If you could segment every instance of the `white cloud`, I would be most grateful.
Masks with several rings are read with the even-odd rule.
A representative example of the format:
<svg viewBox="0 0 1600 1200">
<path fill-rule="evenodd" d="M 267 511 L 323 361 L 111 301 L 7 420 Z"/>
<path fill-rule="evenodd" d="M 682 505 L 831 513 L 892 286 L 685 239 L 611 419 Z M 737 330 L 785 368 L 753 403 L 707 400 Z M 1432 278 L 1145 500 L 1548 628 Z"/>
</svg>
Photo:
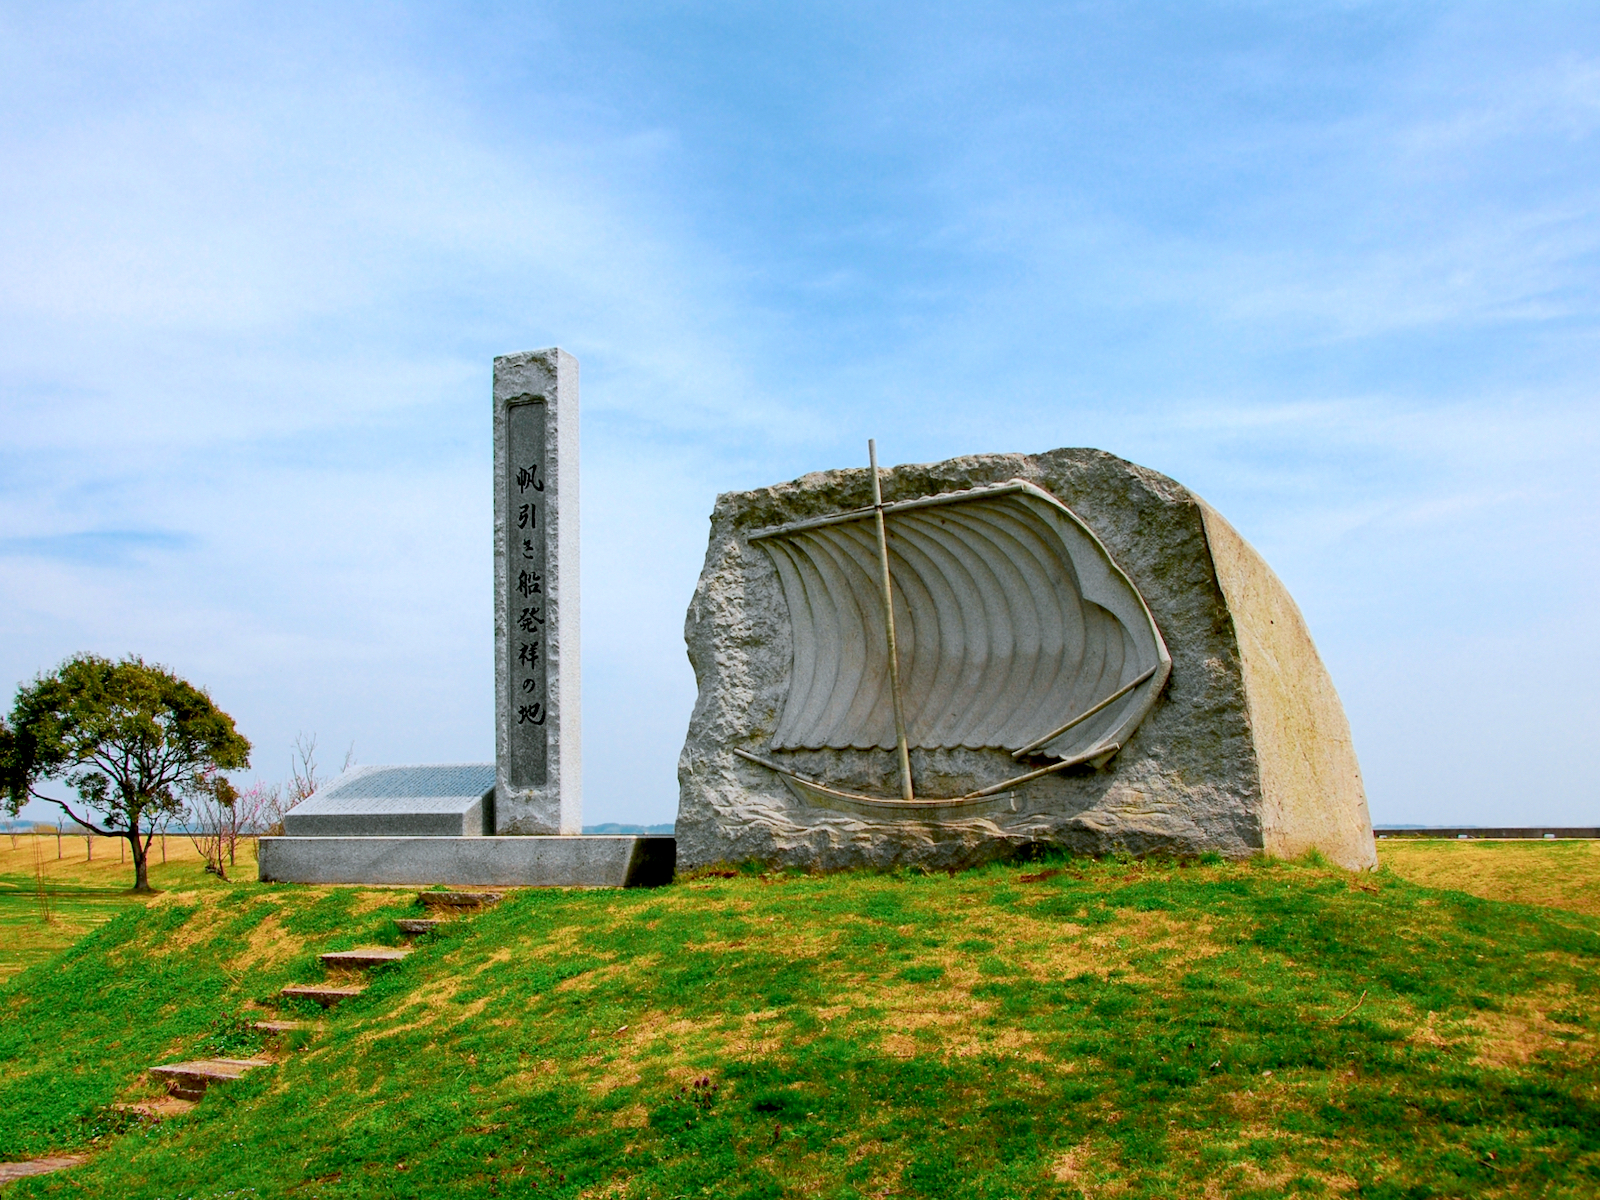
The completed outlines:
<svg viewBox="0 0 1600 1200">
<path fill-rule="evenodd" d="M 550 5 L 481 24 L 455 13 L 169 7 L 32 11 L 0 16 L 0 156 L 0 629 L 0 677 L 23 678 L 76 649 L 145 652 L 205 681 L 259 742 L 258 770 L 276 777 L 299 730 L 374 761 L 489 755 L 489 355 L 558 342 L 583 359 L 586 717 L 592 818 L 670 818 L 676 753 L 693 693 L 680 632 L 715 492 L 860 461 L 870 433 L 892 460 L 1093 443 L 1169 472 L 1215 502 L 1268 556 L 1303 603 L 1349 703 L 1380 813 L 1425 792 L 1441 821 L 1463 794 L 1489 805 L 1494 782 L 1463 754 L 1477 740 L 1539 743 L 1547 705 L 1592 717 L 1595 692 L 1570 644 L 1596 582 L 1594 324 L 1596 58 L 1569 47 L 1472 74 L 1458 33 L 1342 50 L 1373 73 L 1368 85 L 1330 90 L 1292 37 L 1253 49 L 1163 43 L 1160 70 L 1135 70 L 1152 29 L 1078 15 L 978 39 L 988 19 L 948 12 L 907 41 L 894 13 L 742 58 L 742 44 L 706 50 L 723 73 L 689 70 L 647 40 L 653 27 Z M 1473 694 L 1473 664 L 1488 657 L 1519 702 L 1501 711 Z M 1590 758 L 1558 748 L 1549 775 L 1583 803 Z M 743 69 L 776 99 L 759 105 L 727 81 Z M 1567 150 L 1531 170 L 1527 144 Z"/>
</svg>

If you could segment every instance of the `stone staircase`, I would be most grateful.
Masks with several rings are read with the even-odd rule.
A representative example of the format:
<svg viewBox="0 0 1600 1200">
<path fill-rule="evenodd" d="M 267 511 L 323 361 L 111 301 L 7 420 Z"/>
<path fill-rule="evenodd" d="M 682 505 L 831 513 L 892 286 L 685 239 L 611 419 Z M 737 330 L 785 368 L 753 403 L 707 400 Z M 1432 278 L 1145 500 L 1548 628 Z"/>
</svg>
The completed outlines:
<svg viewBox="0 0 1600 1200">
<path fill-rule="evenodd" d="M 425 907 L 435 911 L 448 911 L 477 910 L 499 903 L 503 897 L 503 892 L 479 891 L 440 891 L 419 893 L 419 900 Z"/>
<path fill-rule="evenodd" d="M 294 984 L 281 989 L 280 996 L 311 1000 L 327 1010 L 365 991 L 364 973 L 378 967 L 402 961 L 413 951 L 394 947 L 368 947 L 323 953 L 318 959 L 334 978 L 319 984 Z M 211 1084 L 231 1081 L 256 1068 L 273 1064 L 272 1058 L 227 1059 L 213 1058 L 150 1067 L 149 1074 L 164 1081 L 173 1098 L 197 1103 Z M 451 918 L 460 918 L 498 903 L 504 896 L 499 892 L 444 891 L 419 893 L 418 902 L 432 913 L 449 915 L 424 918 L 397 918 L 394 924 L 407 939 L 435 930 Z M 271 1017 L 253 1023 L 255 1029 L 272 1037 L 300 1030 L 319 1030 L 322 1023 Z"/>
<path fill-rule="evenodd" d="M 253 1068 L 270 1065 L 271 1059 L 235 1059 L 215 1058 L 158 1066 L 149 1069 L 149 1073 L 162 1079 L 167 1083 L 169 1093 L 175 1098 L 190 1101 L 199 1101 L 211 1083 L 235 1080 Z"/>
<path fill-rule="evenodd" d="M 259 1031 L 273 1036 L 306 1028 L 315 1028 L 311 1023 L 302 1021 L 288 1020 L 268 1019 L 254 1022 L 252 1027 Z"/>
<path fill-rule="evenodd" d="M 325 967 L 357 969 L 363 970 L 402 960 L 410 954 L 409 950 L 384 947 L 377 947 L 325 953 L 318 957 Z"/>
<path fill-rule="evenodd" d="M 283 988 L 280 994 L 286 997 L 307 999 L 313 1001 L 326 1009 L 331 1008 L 346 1000 L 359 995 L 366 990 L 363 985 L 311 984 L 309 985 L 291 985 Z"/>
</svg>

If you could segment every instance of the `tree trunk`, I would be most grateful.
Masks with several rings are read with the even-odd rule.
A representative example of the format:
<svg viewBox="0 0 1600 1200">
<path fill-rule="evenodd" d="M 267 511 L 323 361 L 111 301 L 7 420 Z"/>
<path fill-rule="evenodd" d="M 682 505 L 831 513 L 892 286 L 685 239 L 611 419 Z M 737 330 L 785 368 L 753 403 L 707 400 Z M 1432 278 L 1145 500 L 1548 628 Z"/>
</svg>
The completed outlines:
<svg viewBox="0 0 1600 1200">
<path fill-rule="evenodd" d="M 134 858 L 136 880 L 134 890 L 140 893 L 148 893 L 152 891 L 148 879 L 148 862 L 145 844 L 139 835 L 137 819 L 131 821 L 129 829 L 126 835 Z"/>
</svg>

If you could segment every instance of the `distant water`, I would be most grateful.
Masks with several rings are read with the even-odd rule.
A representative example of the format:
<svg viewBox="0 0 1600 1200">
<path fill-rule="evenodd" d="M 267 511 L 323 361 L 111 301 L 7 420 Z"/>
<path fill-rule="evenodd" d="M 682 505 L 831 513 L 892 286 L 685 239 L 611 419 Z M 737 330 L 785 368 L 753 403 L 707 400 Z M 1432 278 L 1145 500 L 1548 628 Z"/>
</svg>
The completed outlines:
<svg viewBox="0 0 1600 1200">
<path fill-rule="evenodd" d="M 672 836 L 675 831 L 675 823 L 668 823 L 647 825 L 608 823 L 582 826 L 583 834 L 618 835 L 657 835 Z M 44 823 L 29 820 L 0 821 L 0 834 L 15 832 L 20 833 L 33 831 L 35 825 Z M 165 832 L 175 836 L 190 832 L 185 826 L 168 826 Z M 70 826 L 69 822 L 63 822 L 63 835 L 81 836 L 81 832 Z"/>
<path fill-rule="evenodd" d="M 584 834 L 601 835 L 673 835 L 675 831 L 675 823 L 647 825 L 608 823 L 593 825 L 586 825 L 581 828 Z"/>
</svg>

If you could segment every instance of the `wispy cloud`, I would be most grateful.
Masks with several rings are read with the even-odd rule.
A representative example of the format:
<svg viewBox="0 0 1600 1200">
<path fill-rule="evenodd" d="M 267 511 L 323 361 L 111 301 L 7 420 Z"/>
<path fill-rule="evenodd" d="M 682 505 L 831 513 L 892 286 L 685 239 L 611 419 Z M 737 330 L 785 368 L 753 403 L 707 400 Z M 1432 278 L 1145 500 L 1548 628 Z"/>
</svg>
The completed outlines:
<svg viewBox="0 0 1600 1200">
<path fill-rule="evenodd" d="M 78 649 L 145 653 L 194 674 L 245 722 L 272 774 L 302 729 L 375 760 L 466 759 L 490 754 L 488 380 L 492 354 L 559 343 L 583 360 L 586 706 L 592 819 L 670 819 L 675 762 L 693 691 L 680 636 L 714 493 L 859 461 L 869 434 L 893 460 L 1092 443 L 1166 471 L 1218 503 L 1292 584 L 1346 695 L 1379 815 L 1422 818 L 1416 757 L 1435 764 L 1429 814 L 1459 820 L 1495 786 L 1455 752 L 1472 741 L 1545 739 L 1534 715 L 1490 719 L 1463 682 L 1488 654 L 1507 690 L 1558 680 L 1550 708 L 1592 714 L 1596 693 L 1574 662 L 1598 666 L 1582 637 L 1600 551 L 1593 511 L 1600 244 L 1600 22 L 1577 8 L 1470 14 L 1344 6 L 830 8 L 818 15 L 717 5 L 659 11 L 557 2 L 533 9 L 13 5 L 0 19 L 0 428 L 0 674 L 20 679 Z M 1544 796 L 1594 796 L 1584 757 L 1556 753 Z M 1424 697 L 1407 680 L 1457 681 Z"/>
<path fill-rule="evenodd" d="M 0 537 L 0 556 L 36 558 L 96 567 L 120 567 L 145 561 L 152 552 L 176 552 L 191 549 L 197 541 L 192 535 L 164 531 L 106 530 L 35 536 Z"/>
</svg>

